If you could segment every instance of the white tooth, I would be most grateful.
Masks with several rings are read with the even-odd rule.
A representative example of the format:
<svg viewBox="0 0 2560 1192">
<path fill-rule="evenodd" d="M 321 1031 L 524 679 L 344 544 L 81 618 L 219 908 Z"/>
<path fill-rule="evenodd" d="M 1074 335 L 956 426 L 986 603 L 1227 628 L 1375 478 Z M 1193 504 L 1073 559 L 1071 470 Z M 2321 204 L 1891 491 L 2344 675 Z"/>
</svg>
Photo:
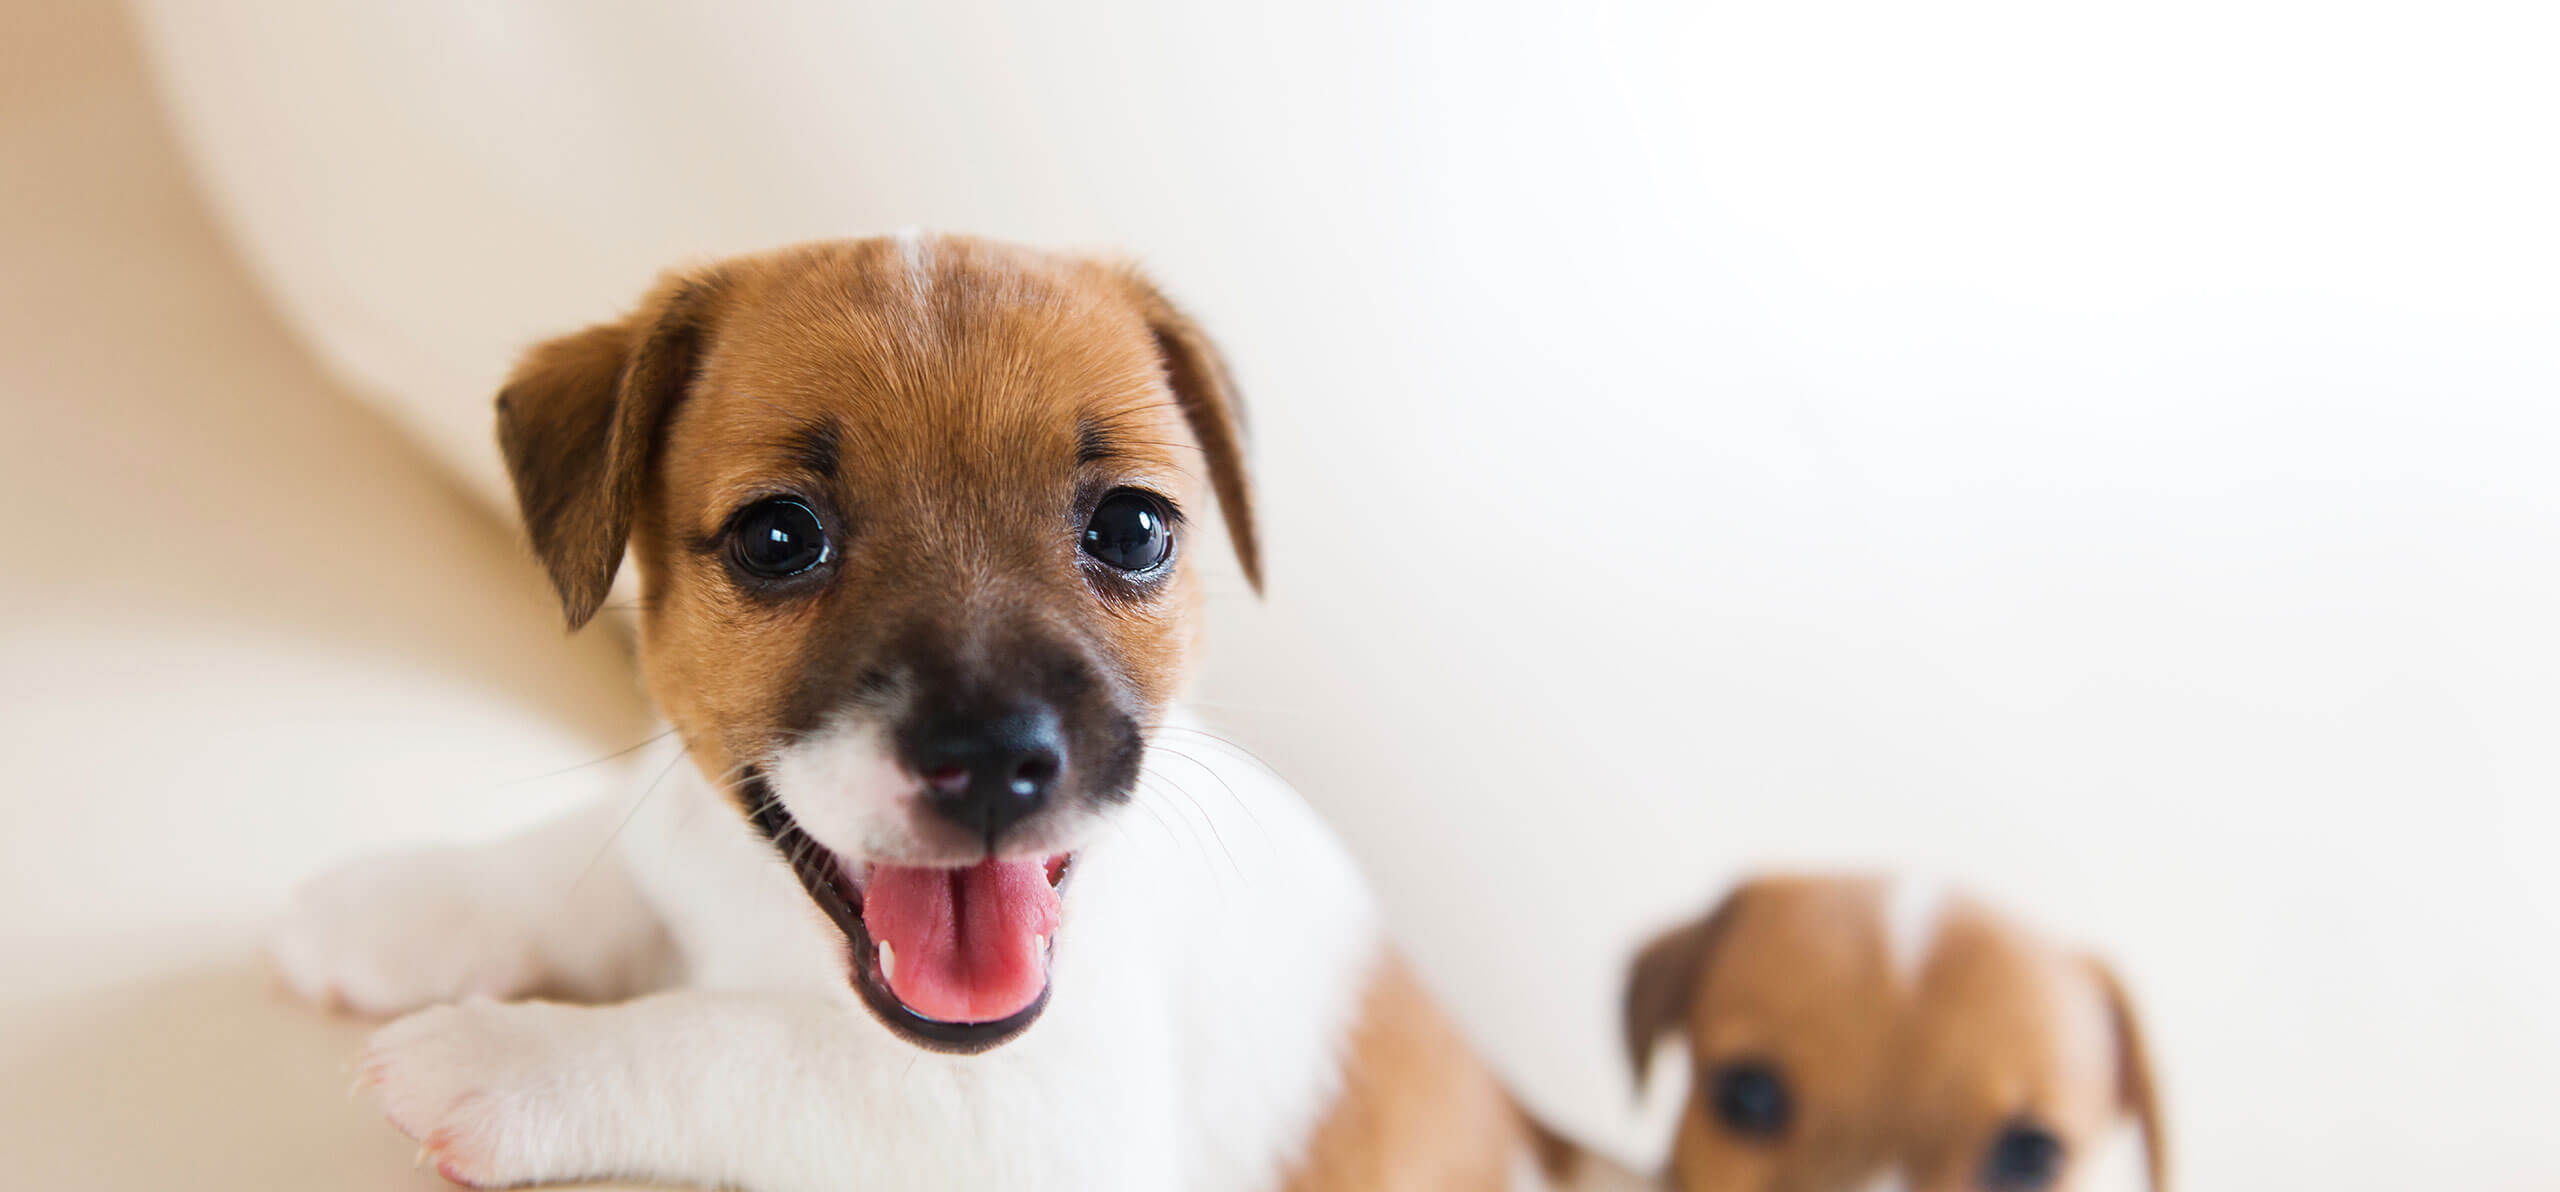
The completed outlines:
<svg viewBox="0 0 2560 1192">
<path fill-rule="evenodd" d="M 881 972 L 884 981 L 891 979 L 894 973 L 894 953 L 889 943 L 883 942 L 877 945 Z"/>
<path fill-rule="evenodd" d="M 1048 934 L 1043 934 L 1038 937 L 1039 954 L 1044 961 L 1049 958 L 1053 937 Z"/>
</svg>

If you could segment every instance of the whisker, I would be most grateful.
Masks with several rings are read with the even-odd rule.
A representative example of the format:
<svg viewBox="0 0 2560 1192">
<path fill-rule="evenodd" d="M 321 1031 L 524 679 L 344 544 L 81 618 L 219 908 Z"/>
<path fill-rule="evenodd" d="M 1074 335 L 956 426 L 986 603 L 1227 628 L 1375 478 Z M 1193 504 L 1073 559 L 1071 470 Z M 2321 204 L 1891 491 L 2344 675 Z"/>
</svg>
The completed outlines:
<svg viewBox="0 0 2560 1192">
<path fill-rule="evenodd" d="M 1276 713 L 1297 716 L 1312 716 L 1320 714 L 1315 709 L 1280 705 L 1254 704 L 1236 701 L 1203 699 L 1195 696 L 1185 696 L 1182 702 L 1189 707 L 1224 709 L 1260 714 Z M 1169 722 L 1163 722 L 1163 727 L 1183 728 L 1192 727 Z"/>
<path fill-rule="evenodd" d="M 1230 737 L 1208 730 L 1181 725 L 1166 725 L 1159 731 L 1187 733 L 1208 743 L 1221 747 L 1225 754 L 1248 762 L 1273 777 L 1280 777 L 1279 771 L 1255 751 Z"/>
<path fill-rule="evenodd" d="M 1159 745 L 1163 751 L 1200 769 L 1218 782 L 1233 804 L 1247 816 L 1262 837 L 1267 849 L 1273 847 L 1268 830 L 1250 804 L 1216 769 L 1189 755 L 1168 745 Z"/>
<path fill-rule="evenodd" d="M 625 813 L 581 870 L 568 889 L 572 894 L 580 887 L 596 866 L 612 848 L 622 833 L 636 817 L 642 807 L 648 803 L 669 774 L 690 755 L 690 746 L 687 742 L 657 774 Z M 672 727 L 662 736 L 676 733 Z M 566 894 L 561 901 L 566 902 Z"/>
<path fill-rule="evenodd" d="M 1133 808 L 1146 812 L 1164 834 L 1168 842 L 1174 842 L 1173 831 L 1170 821 L 1165 819 L 1162 811 L 1147 799 L 1138 799 L 1131 802 Z M 1145 785 L 1146 780 L 1143 775 L 1138 780 L 1137 785 L 1140 793 L 1151 793 Z M 1193 838 L 1196 846 L 1198 842 L 1196 833 Z"/>
<path fill-rule="evenodd" d="M 622 757 L 645 748 L 675 734 L 677 730 L 671 727 L 637 743 L 585 762 L 529 777 L 504 781 L 487 788 L 482 793 L 493 792 L 564 775 Z"/>
<path fill-rule="evenodd" d="M 1207 827 L 1220 852 L 1228 862 L 1231 873 L 1238 881 L 1244 880 L 1242 870 L 1210 815 L 1194 795 L 1168 775 L 1160 774 L 1156 776 L 1162 784 L 1187 801 L 1198 816 L 1198 822 Z M 1202 843 L 1196 826 L 1189 828 L 1196 848 Z M 1186 825 L 1193 824 L 1190 816 L 1184 816 Z"/>
<path fill-rule="evenodd" d="M 572 893 L 580 886 L 676 768 L 691 756 L 691 744 L 678 737 L 683 746 L 655 776 L 625 812 L 568 889 Z M 759 764 L 762 759 L 749 759 L 736 764 L 708 782 L 714 789 L 724 789 L 730 780 Z M 652 738 L 653 742 L 679 733 L 673 726 Z M 793 738 L 787 738 L 781 749 L 797 741 Z M 767 798 L 779 798 L 769 792 Z"/>
</svg>

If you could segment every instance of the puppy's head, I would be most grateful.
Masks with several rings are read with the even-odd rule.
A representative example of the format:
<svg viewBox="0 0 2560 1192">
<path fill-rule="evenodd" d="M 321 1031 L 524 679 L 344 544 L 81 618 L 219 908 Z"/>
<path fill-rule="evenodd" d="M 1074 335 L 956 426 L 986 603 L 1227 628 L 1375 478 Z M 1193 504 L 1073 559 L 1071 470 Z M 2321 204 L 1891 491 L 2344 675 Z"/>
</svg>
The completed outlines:
<svg viewBox="0 0 2560 1192">
<path fill-rule="evenodd" d="M 1045 1006 L 1061 884 L 1086 833 L 1131 796 L 1151 729 L 1185 678 L 1200 598 L 1189 534 L 1214 495 L 1249 580 L 1259 579 L 1237 404 L 1218 356 L 1195 326 L 1131 271 L 985 241 L 908 237 L 807 246 L 668 277 L 631 316 L 538 346 L 499 396 L 499 436 L 531 538 L 576 627 L 598 611 L 627 548 L 640 573 L 640 647 L 648 686 L 707 777 L 730 790 L 848 939 L 850 978 L 884 1022 L 922 1046 L 971 1051 L 1012 1038 Z"/>
<path fill-rule="evenodd" d="M 2141 1127 L 2151 1185 L 2163 1187 L 2164 1144 L 2150 1069 L 2132 1011 L 2112 975 L 2096 961 L 2048 945 L 1975 903 L 1872 880 L 1777 878 L 1748 883 L 1705 918 L 1664 934 L 1645 949 L 1630 975 L 1625 1038 L 1640 1081 L 1658 1040 L 1683 1035 L 1694 1064 L 1693 1092 L 1681 1120 L 1672 1159 L 1675 1183 L 1692 1192 L 1847 1192 L 1864 1189 L 2018 1192 L 2088 1188 L 2099 1157 L 2129 1124 Z"/>
</svg>

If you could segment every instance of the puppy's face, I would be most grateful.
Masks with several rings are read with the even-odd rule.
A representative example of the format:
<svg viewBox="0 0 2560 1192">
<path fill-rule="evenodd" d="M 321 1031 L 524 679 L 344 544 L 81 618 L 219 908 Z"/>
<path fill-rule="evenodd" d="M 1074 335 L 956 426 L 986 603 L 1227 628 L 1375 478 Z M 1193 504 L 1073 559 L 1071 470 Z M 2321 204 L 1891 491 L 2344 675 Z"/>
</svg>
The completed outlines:
<svg viewBox="0 0 2560 1192">
<path fill-rule="evenodd" d="M 577 622 L 601 599 L 625 540 L 641 572 L 641 647 L 649 687 L 701 766 L 792 862 L 813 900 L 847 935 L 851 980 L 883 1020 L 921 1045 L 964 1051 L 994 1045 L 1026 1028 L 1045 1003 L 1050 951 L 1076 846 L 1133 792 L 1150 731 L 1184 679 L 1199 601 L 1188 531 L 1215 491 L 1250 577 L 1255 564 L 1233 396 L 1206 340 L 1134 274 L 980 241 L 913 238 L 823 245 L 727 263 L 668 283 L 632 318 L 537 348 L 501 398 L 501 433 L 533 536 Z"/>
<path fill-rule="evenodd" d="M 1628 1041 L 1640 1073 L 1657 1038 L 1675 1032 L 1686 1038 L 1694 1066 L 1694 1092 L 1680 1122 L 1672 1163 L 1677 1184 L 1694 1192 L 1849 1192 L 1862 1189 L 2028 1192 L 2084 1188 L 2093 1160 L 2129 1121 L 2141 1123 L 2156 1184 L 2162 1151 L 2151 1080 L 2132 1017 L 2112 978 L 2093 961 L 2051 948 L 1967 900 L 1911 903 L 1887 882 L 1772 878 L 1747 885 L 1710 916 L 1659 938 L 1639 961 L 1629 988 Z"/>
</svg>

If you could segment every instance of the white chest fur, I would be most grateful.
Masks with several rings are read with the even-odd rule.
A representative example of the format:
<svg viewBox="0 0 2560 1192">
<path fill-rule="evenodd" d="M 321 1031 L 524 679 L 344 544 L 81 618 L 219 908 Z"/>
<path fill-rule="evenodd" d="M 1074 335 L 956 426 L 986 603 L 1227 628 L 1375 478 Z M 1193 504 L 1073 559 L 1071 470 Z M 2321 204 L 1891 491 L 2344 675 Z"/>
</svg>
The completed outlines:
<svg viewBox="0 0 2560 1192">
<path fill-rule="evenodd" d="M 639 805 L 617 842 L 632 876 L 672 932 L 693 988 L 800 995 L 839 1021 L 812 1027 L 833 1094 L 806 1106 L 756 1104 L 753 1113 L 840 1115 L 863 1146 L 809 1157 L 812 1168 L 852 1163 L 852 1170 L 774 1170 L 793 1185 L 878 1188 L 1260 1188 L 1274 1186 L 1329 1106 L 1338 1082 L 1340 1049 L 1382 944 L 1373 906 L 1345 852 L 1295 793 L 1259 764 L 1179 719 L 1151 752 L 1138 796 L 1079 855 L 1061 926 L 1050 1008 L 1024 1036 L 985 1055 L 958 1057 L 922 1052 L 875 1023 L 846 986 L 843 937 L 821 916 L 767 842 L 709 785 L 690 772 L 668 778 Z"/>
</svg>

